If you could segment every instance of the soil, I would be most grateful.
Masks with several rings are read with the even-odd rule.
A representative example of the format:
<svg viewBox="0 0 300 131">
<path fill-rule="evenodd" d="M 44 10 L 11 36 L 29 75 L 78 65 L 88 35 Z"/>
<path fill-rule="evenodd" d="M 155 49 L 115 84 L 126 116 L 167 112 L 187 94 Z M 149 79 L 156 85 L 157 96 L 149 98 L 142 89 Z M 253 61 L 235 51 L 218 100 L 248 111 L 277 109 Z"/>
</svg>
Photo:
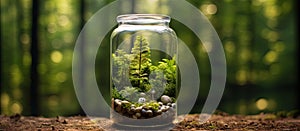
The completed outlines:
<svg viewBox="0 0 300 131">
<path fill-rule="evenodd" d="M 219 113 L 211 116 L 206 122 L 202 123 L 199 120 L 199 114 L 192 114 L 184 116 L 178 116 L 180 122 L 175 125 L 172 131 L 176 131 L 180 130 L 184 131 L 189 130 L 253 130 L 271 130 L 292 131 L 296 131 L 300 130 L 300 117 L 281 117 L 277 115 L 271 114 L 263 114 L 243 116 L 244 115 L 229 115 L 225 113 Z M 116 130 L 111 121 L 107 118 L 96 118 L 92 120 L 87 117 L 81 116 L 66 117 L 58 116 L 54 118 L 35 117 L 29 116 L 22 116 L 18 114 L 13 116 L 0 115 L 0 131 L 53 131 L 88 131 Z"/>
</svg>

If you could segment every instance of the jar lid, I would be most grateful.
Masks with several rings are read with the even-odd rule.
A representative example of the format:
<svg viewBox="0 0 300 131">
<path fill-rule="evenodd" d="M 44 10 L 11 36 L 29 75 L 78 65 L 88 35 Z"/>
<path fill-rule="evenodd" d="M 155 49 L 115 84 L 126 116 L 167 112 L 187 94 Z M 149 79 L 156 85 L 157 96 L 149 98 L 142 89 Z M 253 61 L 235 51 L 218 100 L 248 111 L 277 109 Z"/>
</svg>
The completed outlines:
<svg viewBox="0 0 300 131">
<path fill-rule="evenodd" d="M 166 15 L 158 14 L 126 14 L 124 15 L 119 15 L 117 18 L 117 22 L 123 24 L 154 24 L 169 23 L 170 21 L 170 17 Z"/>
</svg>

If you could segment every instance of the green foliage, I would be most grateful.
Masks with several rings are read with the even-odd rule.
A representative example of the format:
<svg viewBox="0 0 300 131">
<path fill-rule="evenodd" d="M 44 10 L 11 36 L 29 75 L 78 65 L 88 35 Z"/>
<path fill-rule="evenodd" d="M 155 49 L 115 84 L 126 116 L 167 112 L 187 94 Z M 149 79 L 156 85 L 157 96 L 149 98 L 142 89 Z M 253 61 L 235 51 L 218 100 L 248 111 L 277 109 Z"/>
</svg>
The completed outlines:
<svg viewBox="0 0 300 131">
<path fill-rule="evenodd" d="M 112 88 L 112 96 L 113 98 L 122 100 L 125 98 L 123 97 L 122 96 L 116 88 Z"/>
<path fill-rule="evenodd" d="M 125 87 L 124 89 L 119 92 L 122 97 L 129 100 L 136 101 L 137 101 L 138 98 L 137 93 L 138 95 L 138 90 L 134 87 Z"/>
<path fill-rule="evenodd" d="M 146 92 L 150 91 L 150 93 L 154 92 L 151 97 L 159 99 L 162 94 L 165 94 L 171 97 L 175 97 L 176 89 L 176 67 L 175 56 L 172 60 L 167 59 L 163 59 L 159 62 L 157 66 L 152 65 L 150 57 L 151 57 L 151 53 L 150 49 L 149 44 L 146 39 L 141 36 L 137 36 L 130 54 L 128 54 L 122 50 L 117 50 L 112 56 L 112 80 L 115 86 L 113 87 L 119 90 L 120 96 L 115 92 L 115 97 L 128 99 L 136 101 L 138 99 L 137 92 Z M 149 75 L 151 71 L 151 76 Z"/>
<path fill-rule="evenodd" d="M 165 75 L 164 75 L 162 70 L 157 69 L 152 71 L 151 72 L 149 83 L 150 83 L 152 88 L 151 89 L 150 93 L 154 100 L 154 98 L 160 99 L 160 97 L 164 92 L 165 86 L 166 88 L 166 83 L 167 83 Z M 153 95 L 152 92 L 152 91 L 154 91 Z M 153 65 L 152 67 L 154 67 Z"/>
<path fill-rule="evenodd" d="M 122 108 L 129 109 L 130 109 L 131 105 L 130 101 L 129 103 L 123 103 L 121 104 Z"/>
<path fill-rule="evenodd" d="M 176 83 L 177 71 L 175 58 L 174 56 L 171 60 L 167 59 L 163 59 L 159 64 L 157 67 L 153 67 L 150 69 L 155 70 L 159 70 L 163 72 L 164 76 L 166 79 L 166 84 L 163 95 L 169 95 L 167 96 L 174 97 L 175 99 L 176 91 Z"/>
<path fill-rule="evenodd" d="M 116 88 L 118 88 L 118 90 L 120 90 L 124 87 L 126 86 L 130 86 L 130 83 L 128 79 L 129 69 L 128 71 L 130 60 L 130 55 L 123 51 L 118 49 L 113 55 L 112 53 L 112 80 Z"/>
<path fill-rule="evenodd" d="M 149 82 L 148 79 L 150 72 L 151 62 L 150 55 L 151 51 L 150 53 L 149 43 L 146 40 L 146 39 L 140 36 L 137 36 L 135 42 L 134 41 L 134 46 L 132 49 L 131 53 L 132 53 L 131 57 L 132 59 L 130 65 L 130 80 L 132 84 L 133 87 L 137 87 L 140 92 L 147 92 L 150 88 Z"/>
</svg>

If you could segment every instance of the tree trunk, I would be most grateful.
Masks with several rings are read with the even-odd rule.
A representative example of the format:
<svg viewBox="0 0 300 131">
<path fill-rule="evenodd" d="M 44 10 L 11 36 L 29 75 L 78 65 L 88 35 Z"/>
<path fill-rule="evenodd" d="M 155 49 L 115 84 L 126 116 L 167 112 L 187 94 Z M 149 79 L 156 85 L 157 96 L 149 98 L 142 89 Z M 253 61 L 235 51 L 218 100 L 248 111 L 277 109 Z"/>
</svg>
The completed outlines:
<svg viewBox="0 0 300 131">
<path fill-rule="evenodd" d="M 31 114 L 31 115 L 36 116 L 39 114 L 39 100 L 38 102 L 39 95 L 38 97 L 39 92 L 38 88 L 39 82 L 38 66 L 39 62 L 39 55 L 38 36 L 38 29 L 39 11 L 39 0 L 32 0 L 32 27 L 31 37 L 32 41 L 31 43 L 30 52 L 32 59 L 31 63 L 30 76 L 30 104 L 31 110 L 30 108 Z"/>
</svg>

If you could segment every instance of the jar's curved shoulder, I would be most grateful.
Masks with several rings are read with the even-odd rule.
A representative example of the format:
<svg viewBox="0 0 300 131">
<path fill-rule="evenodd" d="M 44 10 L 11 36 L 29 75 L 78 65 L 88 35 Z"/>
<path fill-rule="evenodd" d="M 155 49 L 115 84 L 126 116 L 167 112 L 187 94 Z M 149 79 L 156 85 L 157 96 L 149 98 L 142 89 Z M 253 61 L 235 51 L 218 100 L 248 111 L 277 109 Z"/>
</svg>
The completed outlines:
<svg viewBox="0 0 300 131">
<path fill-rule="evenodd" d="M 169 33 L 175 35 L 176 35 L 175 31 L 169 27 L 167 26 L 136 26 L 138 25 L 133 26 L 129 25 L 130 26 L 120 26 L 113 30 L 112 35 L 121 34 L 119 33 L 128 32 L 139 32 L 141 31 L 148 32 L 165 33 Z"/>
</svg>

